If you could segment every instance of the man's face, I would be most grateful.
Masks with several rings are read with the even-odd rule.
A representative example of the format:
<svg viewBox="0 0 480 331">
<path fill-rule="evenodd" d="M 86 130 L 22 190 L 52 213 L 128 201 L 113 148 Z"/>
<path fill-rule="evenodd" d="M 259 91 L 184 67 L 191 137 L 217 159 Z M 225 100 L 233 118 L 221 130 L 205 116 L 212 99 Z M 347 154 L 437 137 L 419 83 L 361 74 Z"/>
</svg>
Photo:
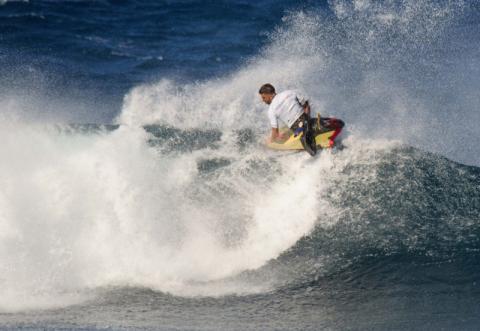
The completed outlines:
<svg viewBox="0 0 480 331">
<path fill-rule="evenodd" d="M 274 96 L 274 94 L 270 94 L 264 93 L 259 95 L 261 96 L 261 98 L 263 102 L 269 105 L 269 103 L 270 105 Z"/>
</svg>

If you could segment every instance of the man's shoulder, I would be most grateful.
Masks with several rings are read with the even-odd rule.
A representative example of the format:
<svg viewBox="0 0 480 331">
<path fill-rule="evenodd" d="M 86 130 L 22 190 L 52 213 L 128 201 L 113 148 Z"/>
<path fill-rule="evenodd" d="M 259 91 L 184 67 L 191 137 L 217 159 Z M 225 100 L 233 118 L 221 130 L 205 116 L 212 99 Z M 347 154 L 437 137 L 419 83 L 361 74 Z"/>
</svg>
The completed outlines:
<svg viewBox="0 0 480 331">
<path fill-rule="evenodd" d="M 285 90 L 277 94 L 278 98 L 278 101 L 283 100 L 297 98 L 304 98 L 304 94 L 300 92 L 297 90 Z"/>
<path fill-rule="evenodd" d="M 277 93 L 272 101 L 271 107 L 272 105 L 274 109 L 276 107 L 280 104 L 284 102 L 284 100 L 288 99 L 292 97 L 292 95 L 295 95 L 295 92 L 292 90 L 284 90 L 284 91 Z"/>
<path fill-rule="evenodd" d="M 276 95 L 279 96 L 282 98 L 288 97 L 289 96 L 293 94 L 294 96 L 296 93 L 296 91 L 294 90 L 285 90 L 281 92 Z"/>
<path fill-rule="evenodd" d="M 296 90 L 284 90 L 284 91 L 277 93 L 273 99 L 271 104 L 270 106 L 271 108 L 275 108 L 286 101 L 287 100 L 294 100 L 295 98 L 300 99 L 305 99 L 303 95 L 303 94 Z"/>
</svg>

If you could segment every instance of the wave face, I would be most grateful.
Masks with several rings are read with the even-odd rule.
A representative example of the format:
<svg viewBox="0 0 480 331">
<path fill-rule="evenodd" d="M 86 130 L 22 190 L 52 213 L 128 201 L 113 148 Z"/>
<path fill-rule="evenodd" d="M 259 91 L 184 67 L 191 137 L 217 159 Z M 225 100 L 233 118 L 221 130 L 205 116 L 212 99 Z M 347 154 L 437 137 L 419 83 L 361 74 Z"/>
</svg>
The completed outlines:
<svg viewBox="0 0 480 331">
<path fill-rule="evenodd" d="M 264 1 L 253 4 L 243 1 L 219 2 L 187 1 L 33 2 L 0 1 L 0 217 L 0 327 L 11 328 L 215 330 L 422 329 L 475 329 L 479 326 L 480 230 L 479 105 L 479 8 L 476 2 L 333 0 L 323 4 Z M 343 138 L 344 149 L 325 150 L 313 159 L 305 153 L 281 153 L 265 149 L 263 141 L 268 121 L 256 91 L 266 81 L 280 89 L 297 88 L 308 94 L 315 112 L 345 119 L 348 131 Z"/>
</svg>

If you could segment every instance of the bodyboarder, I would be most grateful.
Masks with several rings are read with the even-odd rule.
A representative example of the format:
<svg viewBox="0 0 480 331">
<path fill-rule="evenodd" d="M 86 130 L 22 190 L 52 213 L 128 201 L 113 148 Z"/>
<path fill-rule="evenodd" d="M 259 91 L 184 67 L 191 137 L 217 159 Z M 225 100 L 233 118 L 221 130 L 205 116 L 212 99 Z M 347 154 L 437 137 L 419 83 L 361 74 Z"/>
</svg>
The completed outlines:
<svg viewBox="0 0 480 331">
<path fill-rule="evenodd" d="M 286 90 L 277 94 L 273 85 L 269 84 L 264 84 L 259 88 L 259 93 L 263 102 L 269 105 L 268 112 L 268 116 L 271 128 L 270 142 L 275 142 L 280 141 L 286 137 L 281 134 L 279 130 L 279 121 L 283 122 L 295 133 L 303 132 L 301 139 L 302 146 L 312 156 L 316 154 L 317 149 L 314 135 L 310 119 L 310 106 L 308 100 L 293 90 Z"/>
</svg>

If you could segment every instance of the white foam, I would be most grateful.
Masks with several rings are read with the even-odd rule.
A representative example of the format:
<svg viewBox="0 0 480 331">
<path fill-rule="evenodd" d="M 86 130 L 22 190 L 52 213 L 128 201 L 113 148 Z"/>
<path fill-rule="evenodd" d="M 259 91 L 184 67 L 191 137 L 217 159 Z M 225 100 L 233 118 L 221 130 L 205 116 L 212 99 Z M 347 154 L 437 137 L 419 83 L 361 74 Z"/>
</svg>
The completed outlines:
<svg viewBox="0 0 480 331">
<path fill-rule="evenodd" d="M 148 134 L 141 128 L 123 126 L 109 134 L 62 134 L 48 127 L 1 121 L 0 140 L 4 142 L 0 148 L 0 258 L 0 287 L 8 290 L 0 298 L 0 308 L 4 311 L 58 307 L 78 303 L 91 298 L 96 288 L 107 286 L 146 286 L 157 290 L 185 296 L 200 295 L 216 296 L 232 293 L 242 294 L 268 290 L 272 284 L 252 282 L 230 278 L 244 271 L 257 269 L 278 256 L 318 225 L 328 226 L 321 215 L 336 212 L 321 197 L 338 171 L 349 162 L 345 156 L 340 159 L 327 151 L 313 159 L 305 153 L 284 154 L 253 147 L 240 154 L 229 145 L 219 149 L 206 148 L 190 153 L 165 153 L 147 144 Z M 209 174 L 200 174 L 197 165 L 200 160 L 226 157 L 230 164 Z"/>
<path fill-rule="evenodd" d="M 238 291 L 258 291 L 257 284 L 216 285 L 212 282 L 261 266 L 284 251 L 312 229 L 317 219 L 316 210 L 323 207 L 316 197 L 323 185 L 307 190 L 309 182 L 318 180 L 328 163 L 327 159 L 312 160 L 306 155 L 293 155 L 280 161 L 270 160 L 272 153 L 238 154 L 225 149 L 217 150 L 204 149 L 193 153 L 161 153 L 147 144 L 147 135 L 142 128 L 122 127 L 113 133 L 100 135 L 60 134 L 46 127 L 2 121 L 0 138 L 3 143 L 0 149 L 0 261 L 0 287 L 8 290 L 0 299 L 0 307 L 4 310 L 56 307 L 78 302 L 89 296 L 89 289 L 113 285 L 149 286 L 158 290 L 185 295 L 218 295 Z M 230 157 L 232 164 L 211 178 L 200 177 L 197 168 L 197 160 L 215 157 Z M 281 168 L 283 176 L 274 175 L 271 181 L 265 181 L 256 174 L 252 162 L 272 162 Z M 242 175 L 246 171 L 254 172 L 250 177 Z M 311 208 L 296 207 L 306 204 Z"/>
<path fill-rule="evenodd" d="M 337 26 L 323 28 L 325 23 L 320 16 L 301 12 L 287 16 L 284 27 L 273 33 L 271 44 L 241 69 L 225 77 L 181 86 L 170 80 L 137 87 L 127 95 L 118 122 L 125 124 L 114 133 L 95 135 L 63 135 L 49 129 L 20 121 L 13 115 L 0 122 L 0 288 L 7 289 L 0 297 L 0 307 L 4 310 L 60 306 L 84 300 L 90 289 L 113 285 L 138 285 L 183 295 L 215 295 L 263 290 L 258 284 L 225 283 L 225 279 L 246 270 L 257 269 L 289 248 L 317 224 L 322 224 L 322 213 L 335 212 L 320 196 L 342 165 L 355 160 L 366 151 L 355 146 L 370 145 L 374 148 L 385 148 L 385 142 L 375 139 L 375 135 L 402 139 L 406 122 L 412 113 L 412 105 L 428 113 L 428 104 L 413 98 L 382 71 L 361 72 L 363 76 L 355 99 L 344 100 L 344 92 L 329 83 L 345 73 L 357 75 L 356 68 L 344 69 L 331 57 L 337 50 L 327 43 L 335 38 Z M 317 112 L 342 117 L 355 134 L 346 140 L 353 147 L 341 153 L 340 160 L 327 152 L 312 160 L 307 154 L 280 155 L 254 146 L 241 153 L 232 144 L 232 129 L 246 127 L 258 130 L 268 127 L 265 110 L 257 95 L 258 86 L 271 81 L 278 89 L 295 88 L 305 91 Z M 147 144 L 148 135 L 140 125 L 158 123 L 181 129 L 213 127 L 223 132 L 223 144 L 217 149 L 206 148 L 192 152 L 163 153 Z M 210 175 L 200 174 L 197 165 L 202 159 L 225 158 L 231 163 Z M 338 14 L 344 25 L 354 19 L 347 3 L 336 1 Z M 367 16 L 372 9 L 377 22 L 379 11 L 371 2 L 357 1 L 354 10 Z M 370 61 L 355 43 L 347 52 L 349 60 Z M 407 14 L 396 20 L 387 20 L 386 25 L 402 24 L 419 16 Z M 424 126 L 418 121 L 412 134 L 417 137 Z M 386 110 L 375 104 L 379 100 L 390 100 Z M 0 105 L 3 109 L 16 107 L 14 103 Z M 374 40 L 379 32 L 365 34 Z M 271 177 L 266 178 L 262 166 Z"/>
</svg>

